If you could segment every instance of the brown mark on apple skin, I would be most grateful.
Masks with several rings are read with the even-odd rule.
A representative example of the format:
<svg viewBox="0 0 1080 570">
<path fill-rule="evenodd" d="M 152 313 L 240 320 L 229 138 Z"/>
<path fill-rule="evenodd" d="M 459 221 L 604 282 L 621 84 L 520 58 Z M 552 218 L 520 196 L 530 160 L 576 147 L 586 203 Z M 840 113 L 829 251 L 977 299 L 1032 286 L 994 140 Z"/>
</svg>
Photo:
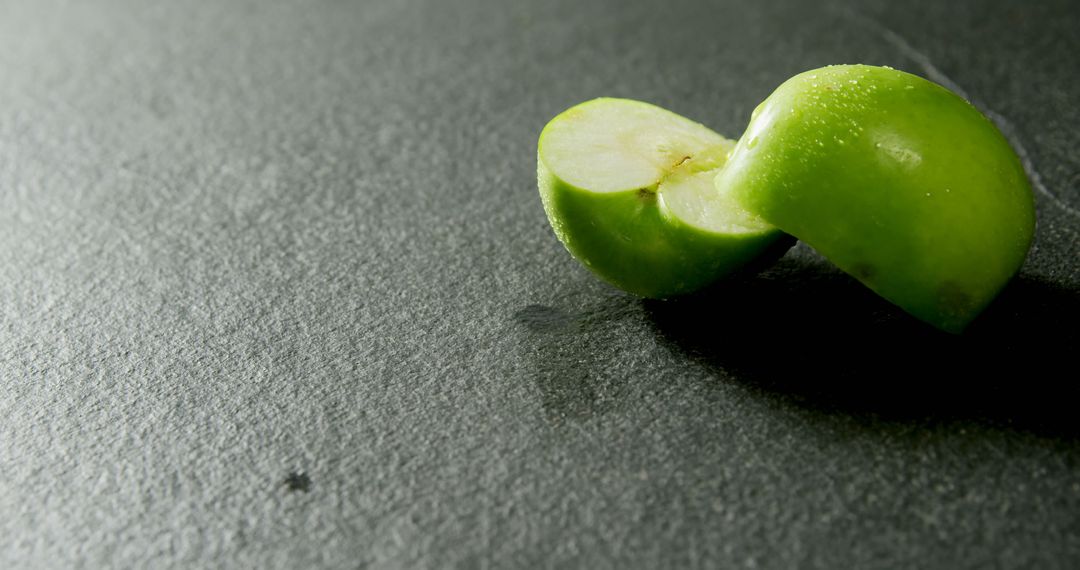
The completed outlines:
<svg viewBox="0 0 1080 570">
<path fill-rule="evenodd" d="M 948 314 L 955 315 L 963 315 L 971 312 L 973 308 L 974 303 L 970 294 L 966 292 L 960 284 L 952 281 L 944 281 L 937 287 L 938 302 L 941 309 Z"/>
<path fill-rule="evenodd" d="M 637 197 L 644 201 L 650 201 L 656 199 L 656 191 L 655 187 L 646 187 L 644 188 L 640 188 L 637 192 Z"/>
<path fill-rule="evenodd" d="M 872 279 L 876 273 L 876 269 L 872 264 L 865 262 L 857 262 L 852 266 L 851 273 L 861 281 L 866 282 Z"/>
</svg>

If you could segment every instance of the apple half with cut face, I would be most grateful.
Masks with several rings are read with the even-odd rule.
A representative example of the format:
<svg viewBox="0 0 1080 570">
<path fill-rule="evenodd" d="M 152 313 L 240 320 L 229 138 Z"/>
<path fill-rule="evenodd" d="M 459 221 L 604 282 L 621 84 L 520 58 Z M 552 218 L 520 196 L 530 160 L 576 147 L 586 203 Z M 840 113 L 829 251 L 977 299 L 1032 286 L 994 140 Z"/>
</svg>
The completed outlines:
<svg viewBox="0 0 1080 570">
<path fill-rule="evenodd" d="M 713 181 L 735 143 L 695 122 L 650 104 L 626 99 L 602 98 L 576 105 L 552 119 L 543 130 L 538 141 L 538 184 L 545 211 L 556 235 L 574 257 L 605 280 L 626 291 L 648 298 L 665 298 L 699 290 L 727 276 L 764 255 L 779 255 L 794 242 L 785 234 L 739 206 L 728 193 L 717 192 Z"/>
<path fill-rule="evenodd" d="M 890 68 L 842 64 L 798 74 L 780 86 L 755 110 L 748 128 L 715 180 L 718 192 L 804 242 L 884 298 L 927 323 L 954 334 L 963 330 L 993 299 L 1022 265 L 1033 237 L 1035 218 L 1031 188 L 1016 153 L 991 121 L 960 96 L 928 80 Z"/>
</svg>

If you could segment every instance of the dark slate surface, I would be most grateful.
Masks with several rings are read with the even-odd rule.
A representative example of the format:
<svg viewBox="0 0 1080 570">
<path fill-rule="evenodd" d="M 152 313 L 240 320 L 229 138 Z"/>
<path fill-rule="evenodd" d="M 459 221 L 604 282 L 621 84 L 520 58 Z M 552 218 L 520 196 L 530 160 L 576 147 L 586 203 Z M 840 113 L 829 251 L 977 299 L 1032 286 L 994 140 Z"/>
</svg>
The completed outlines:
<svg viewBox="0 0 1080 570">
<path fill-rule="evenodd" d="M 0 5 L 0 567 L 559 568 L 1080 568 L 1080 436 L 1074 366 L 1080 314 L 1080 79 L 1080 18 L 1075 3 L 877 3 L 535 2 L 67 2 L 28 0 Z M 822 64 L 858 61 L 895 66 L 950 84 L 992 114 L 1022 152 L 1036 180 L 1039 226 L 1036 244 L 1021 276 L 964 338 L 945 337 L 913 323 L 801 246 L 761 276 L 677 303 L 641 302 L 600 283 L 568 257 L 547 226 L 534 185 L 535 139 L 546 120 L 571 104 L 604 94 L 649 100 L 738 136 L 754 106 L 787 76 Z"/>
</svg>

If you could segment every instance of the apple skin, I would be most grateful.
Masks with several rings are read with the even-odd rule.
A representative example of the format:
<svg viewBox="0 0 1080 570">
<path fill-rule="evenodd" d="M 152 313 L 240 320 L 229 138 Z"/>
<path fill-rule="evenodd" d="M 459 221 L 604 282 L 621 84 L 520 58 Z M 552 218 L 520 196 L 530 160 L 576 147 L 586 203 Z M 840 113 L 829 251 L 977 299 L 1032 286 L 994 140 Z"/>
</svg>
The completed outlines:
<svg viewBox="0 0 1080 570">
<path fill-rule="evenodd" d="M 916 76 L 888 68 L 846 64 L 809 71 L 789 79 L 757 108 L 747 129 L 714 184 L 749 211 L 803 241 L 883 297 L 922 320 L 948 332 L 960 333 L 990 302 L 1022 265 L 1032 240 L 1035 223 L 1032 191 L 1018 157 L 995 126 L 971 104 L 943 87 Z"/>
<path fill-rule="evenodd" d="M 777 230 L 758 233 L 733 235 L 708 232 L 666 215 L 658 205 L 658 193 L 645 190 L 632 190 L 621 192 L 595 193 L 575 187 L 552 175 L 540 158 L 538 162 L 538 180 L 545 211 L 557 236 L 571 254 L 599 277 L 621 289 L 642 297 L 663 299 L 698 291 L 736 272 L 762 256 L 780 256 L 795 242 Z"/>
</svg>

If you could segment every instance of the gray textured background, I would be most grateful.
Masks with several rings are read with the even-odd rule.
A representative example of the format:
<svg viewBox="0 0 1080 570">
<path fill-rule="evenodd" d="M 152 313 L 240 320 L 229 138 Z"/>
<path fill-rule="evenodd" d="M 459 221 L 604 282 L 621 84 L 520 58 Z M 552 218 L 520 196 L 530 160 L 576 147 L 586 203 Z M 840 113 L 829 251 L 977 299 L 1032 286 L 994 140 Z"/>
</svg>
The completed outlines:
<svg viewBox="0 0 1080 570">
<path fill-rule="evenodd" d="M 343 2 L 142 2 L 25 0 L 0 4 L 0 567 L 557 568 L 1075 568 L 1080 566 L 1080 428 L 1074 359 L 1080 342 L 1080 78 L 1080 10 L 1068 2 L 864 3 L 736 2 Z M 1021 276 L 963 338 L 945 337 L 914 323 L 800 246 L 761 276 L 678 302 L 641 302 L 597 281 L 566 254 L 547 226 L 534 182 L 535 140 L 546 120 L 573 103 L 604 94 L 650 100 L 737 137 L 754 106 L 788 75 L 842 61 L 890 64 L 960 89 L 1000 123 L 1036 176 L 1038 238 Z"/>
</svg>

